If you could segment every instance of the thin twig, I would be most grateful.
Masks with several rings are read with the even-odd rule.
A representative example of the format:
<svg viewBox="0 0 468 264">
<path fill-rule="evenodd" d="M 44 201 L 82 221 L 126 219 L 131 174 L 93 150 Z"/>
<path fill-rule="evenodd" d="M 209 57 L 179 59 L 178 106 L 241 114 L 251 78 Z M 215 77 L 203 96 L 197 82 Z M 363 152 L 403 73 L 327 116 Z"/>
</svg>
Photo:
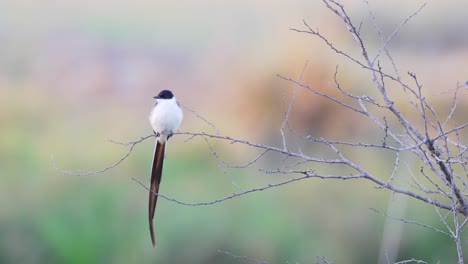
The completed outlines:
<svg viewBox="0 0 468 264">
<path fill-rule="evenodd" d="M 206 206 L 215 204 L 219 203 L 248 194 L 262 191 L 278 187 L 309 178 L 313 178 L 308 175 L 303 175 L 305 176 L 290 179 L 288 180 L 277 183 L 273 183 L 260 187 L 254 188 L 247 190 L 235 193 L 231 195 L 221 198 L 213 200 L 206 202 L 184 202 L 159 193 L 153 193 L 167 200 L 181 205 L 190 206 Z M 146 185 L 136 178 L 131 179 L 136 182 L 142 186 L 142 187 L 151 192 L 151 191 Z"/>
<path fill-rule="evenodd" d="M 244 256 L 236 255 L 227 251 L 218 250 L 218 253 L 221 253 L 229 256 L 235 258 L 233 259 L 238 259 L 247 261 L 251 263 L 258 264 L 269 264 L 268 262 L 260 261 L 258 261 L 253 258 L 246 256 Z"/>
<path fill-rule="evenodd" d="M 383 212 L 373 208 L 368 208 L 371 210 L 388 218 L 405 223 L 409 224 L 413 224 L 419 226 L 435 231 L 438 233 L 440 233 L 449 237 L 452 237 L 452 235 L 444 231 L 439 229 L 432 226 L 421 223 L 415 221 L 394 217 Z"/>
</svg>

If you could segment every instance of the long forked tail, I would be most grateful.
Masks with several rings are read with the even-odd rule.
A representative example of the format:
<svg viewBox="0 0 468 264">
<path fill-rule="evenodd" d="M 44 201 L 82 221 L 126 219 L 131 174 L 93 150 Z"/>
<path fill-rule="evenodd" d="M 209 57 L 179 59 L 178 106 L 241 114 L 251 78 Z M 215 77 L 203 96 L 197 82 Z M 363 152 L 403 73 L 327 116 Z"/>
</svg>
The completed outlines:
<svg viewBox="0 0 468 264">
<path fill-rule="evenodd" d="M 155 150 L 151 174 L 150 188 L 149 199 L 149 224 L 151 239 L 154 248 L 156 243 L 154 232 L 153 220 L 158 196 L 155 194 L 158 193 L 162 174 L 164 157 L 165 147 L 165 143 L 160 143 L 157 139 L 156 141 Z"/>
</svg>

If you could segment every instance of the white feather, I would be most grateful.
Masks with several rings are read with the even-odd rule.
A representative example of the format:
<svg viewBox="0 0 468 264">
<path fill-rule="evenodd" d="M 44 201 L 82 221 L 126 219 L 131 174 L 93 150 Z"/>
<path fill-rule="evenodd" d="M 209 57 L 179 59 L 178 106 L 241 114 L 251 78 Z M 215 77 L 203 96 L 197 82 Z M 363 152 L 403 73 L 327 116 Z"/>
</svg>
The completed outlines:
<svg viewBox="0 0 468 264">
<path fill-rule="evenodd" d="M 179 126 L 183 117 L 183 113 L 174 95 L 174 97 L 170 99 L 157 99 L 157 102 L 150 113 L 149 120 L 154 132 L 159 133 L 158 141 L 161 143 L 165 143 L 169 134 L 175 132 Z"/>
</svg>

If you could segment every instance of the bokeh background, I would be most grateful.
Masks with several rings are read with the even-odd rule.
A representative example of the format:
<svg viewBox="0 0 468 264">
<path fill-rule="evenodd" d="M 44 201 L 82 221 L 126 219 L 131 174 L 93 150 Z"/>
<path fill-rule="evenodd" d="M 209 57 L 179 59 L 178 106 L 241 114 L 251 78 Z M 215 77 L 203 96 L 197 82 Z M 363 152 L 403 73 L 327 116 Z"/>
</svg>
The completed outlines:
<svg viewBox="0 0 468 264">
<path fill-rule="evenodd" d="M 148 183 L 153 147 L 152 139 L 141 142 L 121 165 L 104 173 L 85 177 L 67 175 L 54 170 L 51 156 L 59 168 L 75 171 L 98 170 L 117 161 L 128 150 L 107 140 L 130 141 L 151 133 L 147 118 L 153 103 L 152 97 L 163 89 L 171 89 L 186 109 L 181 131 L 216 132 L 187 108 L 209 120 L 224 134 L 261 143 L 282 146 L 279 128 L 294 87 L 275 75 L 298 78 L 307 62 L 303 81 L 325 91 L 331 89 L 335 67 L 340 64 L 340 80 L 349 90 L 376 95 L 367 75 L 332 52 L 311 36 L 294 32 L 289 28 L 303 28 L 302 20 L 327 35 L 342 49 L 356 55 L 358 51 L 343 25 L 320 1 L 309 0 L 279 1 L 112 1 L 108 0 L 26 1 L 3 0 L 0 6 L 0 263 L 248 263 L 223 252 L 274 263 L 315 263 L 322 256 L 335 263 L 375 263 L 385 255 L 396 256 L 397 260 L 416 258 L 431 262 L 453 263 L 456 249 L 450 239 L 431 230 L 394 222 L 368 209 L 373 208 L 444 229 L 434 208 L 378 189 L 368 182 L 308 180 L 248 195 L 210 206 L 185 206 L 159 199 L 155 220 L 157 247 L 151 248 L 147 219 L 147 191 L 131 178 Z M 427 97 L 440 107 L 448 107 L 450 89 L 468 80 L 468 4 L 460 1 L 429 1 L 422 12 L 403 28 L 389 46 L 403 73 L 410 70 L 417 73 L 427 92 Z M 265 175 L 256 169 L 272 167 L 276 160 L 263 160 L 248 169 L 223 169 L 203 140 L 175 135 L 168 150 L 161 192 L 180 201 L 195 202 L 210 201 L 240 191 L 235 185 L 248 189 L 287 179 L 281 175 Z M 300 89 L 291 114 L 292 124 L 315 136 L 358 140 L 375 135 L 341 109 Z M 360 23 L 374 55 L 379 42 L 369 14 L 369 6 L 385 34 L 390 34 L 396 26 L 422 5 L 423 1 L 368 1 L 351 1 L 346 5 L 355 22 Z M 212 142 L 224 161 L 242 165 L 258 153 L 252 149 Z M 361 160 L 387 172 L 394 162 L 379 156 L 362 156 Z M 407 159 L 404 166 L 411 168 L 414 161 Z M 354 153 L 358 160 L 363 153 Z"/>
</svg>

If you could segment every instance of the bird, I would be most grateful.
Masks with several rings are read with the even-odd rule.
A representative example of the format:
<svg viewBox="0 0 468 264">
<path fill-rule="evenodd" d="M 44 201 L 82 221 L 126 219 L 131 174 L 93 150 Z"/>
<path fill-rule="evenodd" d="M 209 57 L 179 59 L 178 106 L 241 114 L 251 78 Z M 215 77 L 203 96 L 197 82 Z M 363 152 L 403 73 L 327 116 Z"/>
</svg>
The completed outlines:
<svg viewBox="0 0 468 264">
<path fill-rule="evenodd" d="M 179 126 L 181 124 L 183 117 L 183 113 L 181 108 L 173 93 L 169 90 L 161 90 L 159 94 L 153 97 L 156 101 L 152 109 L 149 117 L 149 121 L 155 134 L 156 140 L 151 173 L 149 200 L 149 222 L 150 234 L 153 247 L 155 247 L 156 243 L 154 232 L 153 221 L 157 199 L 157 195 L 160 186 L 164 160 L 165 156 L 165 148 L 168 140 Z"/>
</svg>

